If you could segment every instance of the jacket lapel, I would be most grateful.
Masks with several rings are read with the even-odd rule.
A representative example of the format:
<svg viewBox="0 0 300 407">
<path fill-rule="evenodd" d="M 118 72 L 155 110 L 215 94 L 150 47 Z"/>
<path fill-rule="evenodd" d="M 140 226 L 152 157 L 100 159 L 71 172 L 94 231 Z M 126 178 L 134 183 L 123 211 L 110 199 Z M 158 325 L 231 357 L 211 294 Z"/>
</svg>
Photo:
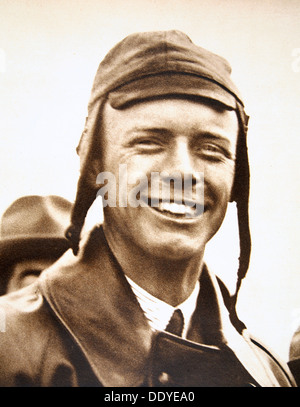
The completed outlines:
<svg viewBox="0 0 300 407">
<path fill-rule="evenodd" d="M 152 337 L 152 331 L 139 305 L 124 276 L 106 243 L 102 230 L 97 228 L 93 230 L 80 257 L 76 258 L 69 252 L 61 259 L 61 264 L 49 270 L 42 278 L 41 288 L 47 300 L 59 318 L 72 335 L 83 351 L 99 381 L 105 386 L 120 386 L 124 387 L 139 386 L 144 381 L 146 361 L 151 347 Z M 64 267 L 62 262 L 67 263 Z"/>
<path fill-rule="evenodd" d="M 249 373 L 261 387 L 268 387 L 279 386 L 278 382 L 267 363 L 265 358 L 262 358 L 256 347 L 251 340 L 247 329 L 244 329 L 241 334 L 235 329 L 230 320 L 228 311 L 224 304 L 223 298 L 221 292 L 220 287 L 215 276 L 212 274 L 207 272 L 202 275 L 207 281 L 205 286 L 210 287 L 210 301 L 214 304 L 218 304 L 218 308 L 211 307 L 206 310 L 206 315 L 210 315 L 212 309 L 215 313 L 214 320 L 219 322 L 219 328 L 223 343 L 231 349 L 237 358 Z M 205 326 L 209 326 L 208 321 L 207 321 Z M 215 314 L 218 312 L 218 316 Z"/>
</svg>

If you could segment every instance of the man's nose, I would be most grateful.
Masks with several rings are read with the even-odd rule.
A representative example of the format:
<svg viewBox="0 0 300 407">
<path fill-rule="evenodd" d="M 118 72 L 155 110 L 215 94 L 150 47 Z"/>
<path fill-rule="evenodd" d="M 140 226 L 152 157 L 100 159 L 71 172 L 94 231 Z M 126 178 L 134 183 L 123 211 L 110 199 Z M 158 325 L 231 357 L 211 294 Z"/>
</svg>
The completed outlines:
<svg viewBox="0 0 300 407">
<path fill-rule="evenodd" d="M 177 173 L 181 175 L 181 177 L 191 177 L 195 181 L 197 181 L 199 177 L 199 172 L 203 172 L 203 168 L 194 155 L 189 145 L 187 140 L 178 140 L 173 147 L 169 157 L 169 162 L 167 165 L 169 172 L 173 173 Z"/>
<path fill-rule="evenodd" d="M 168 195 L 169 190 L 175 202 L 182 203 L 182 199 L 186 203 L 189 201 L 194 201 L 195 199 L 200 202 L 203 202 L 204 181 L 203 166 L 200 160 L 196 157 L 188 143 L 184 138 L 184 139 L 173 144 L 169 151 L 169 155 L 165 159 L 164 166 L 164 171 L 160 174 L 162 183 L 162 193 L 164 198 Z M 163 188 L 167 186 L 167 191 Z"/>
</svg>

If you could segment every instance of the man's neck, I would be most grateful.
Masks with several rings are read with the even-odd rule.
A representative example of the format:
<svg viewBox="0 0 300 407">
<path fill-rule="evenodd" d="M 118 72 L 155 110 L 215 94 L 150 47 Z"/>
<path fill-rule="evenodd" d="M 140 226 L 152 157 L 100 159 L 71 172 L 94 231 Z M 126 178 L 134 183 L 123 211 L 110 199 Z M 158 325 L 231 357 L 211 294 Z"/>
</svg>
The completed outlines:
<svg viewBox="0 0 300 407">
<path fill-rule="evenodd" d="M 123 239 L 118 239 L 114 236 L 110 236 L 109 230 L 104 229 L 104 232 L 109 245 L 113 253 L 120 265 L 123 271 L 128 277 L 145 290 L 155 297 L 175 307 L 187 299 L 190 295 L 199 279 L 201 273 L 203 257 L 203 251 L 199 255 L 192 258 L 178 260 L 174 260 L 169 258 L 158 258 L 154 255 L 141 250 L 141 248 Z"/>
</svg>

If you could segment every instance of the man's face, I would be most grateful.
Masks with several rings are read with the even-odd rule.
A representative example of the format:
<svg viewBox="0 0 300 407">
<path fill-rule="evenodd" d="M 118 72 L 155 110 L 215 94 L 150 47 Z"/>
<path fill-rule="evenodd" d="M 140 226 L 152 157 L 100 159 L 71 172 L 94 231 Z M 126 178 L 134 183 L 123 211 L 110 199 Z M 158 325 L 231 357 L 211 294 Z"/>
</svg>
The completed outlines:
<svg viewBox="0 0 300 407">
<path fill-rule="evenodd" d="M 140 194 L 147 206 L 132 207 L 129 203 L 126 207 L 117 206 L 104 208 L 104 224 L 116 243 L 121 239 L 127 243 L 129 247 L 136 247 L 145 252 L 159 258 L 186 259 L 198 254 L 222 224 L 230 197 L 234 177 L 235 157 L 238 129 L 238 122 L 235 112 L 219 108 L 204 102 L 172 98 L 168 98 L 138 103 L 122 110 L 115 110 L 107 103 L 104 108 L 103 133 L 103 170 L 114 174 L 117 180 L 117 193 L 119 189 L 119 165 L 126 169 L 129 182 L 134 183 L 146 176 L 149 184 Z M 182 178 L 189 177 L 193 179 L 193 195 L 194 199 L 197 184 L 201 181 L 200 173 L 204 174 L 204 205 L 204 212 L 189 218 L 190 207 L 182 205 L 165 205 L 161 203 L 164 197 L 162 192 L 156 197 L 160 203 L 155 209 L 145 197 L 151 195 L 151 177 L 152 173 L 167 174 L 181 174 Z M 171 193 L 171 202 L 177 198 L 175 187 Z"/>
</svg>

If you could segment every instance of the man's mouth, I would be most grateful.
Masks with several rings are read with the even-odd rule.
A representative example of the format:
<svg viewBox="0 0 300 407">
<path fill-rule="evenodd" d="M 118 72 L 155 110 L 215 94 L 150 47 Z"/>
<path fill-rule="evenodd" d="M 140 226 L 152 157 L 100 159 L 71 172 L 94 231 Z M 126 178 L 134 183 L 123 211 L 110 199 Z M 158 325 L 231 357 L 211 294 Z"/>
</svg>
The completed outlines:
<svg viewBox="0 0 300 407">
<path fill-rule="evenodd" d="M 174 202 L 159 201 L 158 205 L 154 206 L 149 205 L 154 209 L 164 215 L 175 218 L 181 218 L 181 219 L 185 218 L 189 219 L 198 217 L 202 214 L 204 210 L 203 205 L 198 204 L 194 203 L 185 204 L 181 204 Z"/>
</svg>

